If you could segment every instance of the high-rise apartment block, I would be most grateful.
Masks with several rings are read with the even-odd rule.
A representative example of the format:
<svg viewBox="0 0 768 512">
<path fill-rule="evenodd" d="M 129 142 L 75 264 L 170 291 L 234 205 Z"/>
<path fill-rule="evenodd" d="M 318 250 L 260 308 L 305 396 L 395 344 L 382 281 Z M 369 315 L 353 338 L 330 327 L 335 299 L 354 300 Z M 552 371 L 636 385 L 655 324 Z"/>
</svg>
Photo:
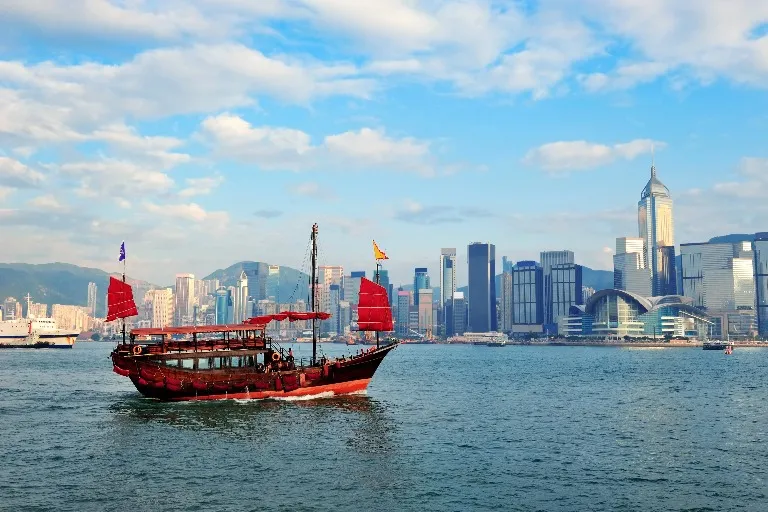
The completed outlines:
<svg viewBox="0 0 768 512">
<path fill-rule="evenodd" d="M 88 286 L 87 301 L 87 307 L 89 311 L 89 315 L 93 318 L 97 317 L 96 316 L 96 307 L 97 289 L 97 285 L 93 282 L 89 282 Z"/>
<path fill-rule="evenodd" d="M 175 303 L 174 314 L 174 324 L 177 326 L 190 325 L 192 318 L 194 301 L 195 299 L 195 279 L 194 274 L 181 273 L 176 275 Z"/>
<path fill-rule="evenodd" d="M 622 237 L 616 239 L 616 253 L 613 258 L 614 266 L 614 288 L 637 294 L 644 297 L 650 297 L 652 293 L 652 274 L 646 265 L 644 243 L 644 239 L 639 237 Z"/>
</svg>

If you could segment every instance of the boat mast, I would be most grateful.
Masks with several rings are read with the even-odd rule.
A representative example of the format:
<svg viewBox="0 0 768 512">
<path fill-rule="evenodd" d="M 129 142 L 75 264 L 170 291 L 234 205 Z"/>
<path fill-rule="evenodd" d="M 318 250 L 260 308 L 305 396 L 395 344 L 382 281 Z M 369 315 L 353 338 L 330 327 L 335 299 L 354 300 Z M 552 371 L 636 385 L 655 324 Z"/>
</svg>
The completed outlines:
<svg viewBox="0 0 768 512">
<path fill-rule="evenodd" d="M 380 285 L 380 269 L 381 265 L 378 260 L 376 260 L 376 264 L 375 281 L 377 285 Z M 378 350 L 380 341 L 379 338 L 379 332 L 380 331 L 376 330 L 376 347 Z"/>
<path fill-rule="evenodd" d="M 125 345 L 126 341 L 126 323 L 125 318 L 126 317 L 122 318 L 122 344 Z M 124 256 L 123 260 L 123 264 L 122 281 L 124 284 L 126 281 L 126 259 Z"/>
<path fill-rule="evenodd" d="M 317 240 L 318 226 L 316 222 L 312 227 L 311 239 L 312 243 L 311 256 L 311 271 L 310 294 L 311 313 L 316 313 L 316 294 L 318 282 L 317 269 Z M 312 320 L 312 365 L 314 366 L 316 362 L 317 336 L 317 326 L 316 319 L 313 315 Z"/>
</svg>

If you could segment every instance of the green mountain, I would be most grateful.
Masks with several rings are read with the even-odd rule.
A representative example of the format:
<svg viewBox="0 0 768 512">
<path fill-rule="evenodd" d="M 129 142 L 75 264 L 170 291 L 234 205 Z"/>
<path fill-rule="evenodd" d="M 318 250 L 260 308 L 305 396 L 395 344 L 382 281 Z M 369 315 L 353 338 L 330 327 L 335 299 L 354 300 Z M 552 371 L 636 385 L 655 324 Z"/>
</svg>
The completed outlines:
<svg viewBox="0 0 768 512">
<path fill-rule="evenodd" d="M 36 264 L 0 263 L 0 301 L 12 296 L 26 307 L 25 296 L 29 293 L 34 303 L 57 304 L 87 306 L 88 284 L 93 281 L 97 285 L 96 304 L 96 317 L 105 317 L 106 307 L 106 295 L 110 274 L 99 269 L 89 268 L 63 263 Z M 129 279 L 138 301 L 142 298 L 145 290 L 158 287 L 149 283 Z"/>
<path fill-rule="evenodd" d="M 279 301 L 283 303 L 294 302 L 301 299 L 307 302 L 309 294 L 309 276 L 303 272 L 287 266 L 280 266 L 279 275 Z M 265 277 L 270 264 L 262 262 L 244 261 L 234 264 L 224 269 L 219 269 L 204 278 L 205 280 L 216 279 L 220 280 L 220 286 L 235 286 L 242 271 L 245 271 L 249 279 L 258 276 Z"/>
</svg>

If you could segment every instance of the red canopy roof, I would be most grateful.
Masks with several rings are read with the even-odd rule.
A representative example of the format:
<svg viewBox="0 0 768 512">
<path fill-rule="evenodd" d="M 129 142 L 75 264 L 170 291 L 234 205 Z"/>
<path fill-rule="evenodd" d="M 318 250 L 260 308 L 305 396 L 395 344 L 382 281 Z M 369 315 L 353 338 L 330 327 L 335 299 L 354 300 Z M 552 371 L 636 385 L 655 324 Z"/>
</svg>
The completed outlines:
<svg viewBox="0 0 768 512">
<path fill-rule="evenodd" d="M 131 334 L 136 336 L 163 335 L 203 333 L 216 333 L 240 331 L 250 332 L 263 330 L 266 326 L 265 324 L 223 324 L 221 325 L 191 326 L 156 328 L 139 328 L 131 330 Z"/>
<path fill-rule="evenodd" d="M 118 318 L 124 318 L 138 315 L 138 311 L 134 301 L 132 290 L 130 285 L 122 281 L 110 276 L 107 301 L 108 311 L 106 321 L 112 321 Z"/>
<path fill-rule="evenodd" d="M 272 321 L 283 321 L 287 319 L 292 322 L 294 321 L 318 319 L 325 320 L 331 317 L 331 314 L 323 312 L 283 312 L 275 314 L 259 316 L 251 318 L 244 322 L 248 324 L 266 324 Z"/>
</svg>

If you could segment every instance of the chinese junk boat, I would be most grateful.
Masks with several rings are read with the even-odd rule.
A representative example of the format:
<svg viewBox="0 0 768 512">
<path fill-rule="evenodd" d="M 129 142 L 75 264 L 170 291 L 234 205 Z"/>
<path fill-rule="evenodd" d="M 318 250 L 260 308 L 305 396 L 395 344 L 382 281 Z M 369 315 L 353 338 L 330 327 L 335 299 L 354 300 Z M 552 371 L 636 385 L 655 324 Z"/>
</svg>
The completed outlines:
<svg viewBox="0 0 768 512">
<path fill-rule="evenodd" d="M 113 371 L 130 379 L 141 394 L 149 397 L 166 401 L 237 399 L 253 399 L 326 396 L 365 391 L 379 364 L 400 342 L 374 347 L 355 356 L 332 359 L 317 356 L 318 321 L 331 318 L 329 313 L 315 311 L 315 293 L 310 293 L 311 312 L 287 312 L 250 318 L 241 324 L 135 329 L 112 352 Z M 391 332 L 393 325 L 385 288 L 363 278 L 361 282 L 358 330 Z M 311 321 L 313 336 L 312 358 L 308 362 L 295 360 L 291 350 L 287 351 L 265 333 L 268 323 L 286 320 L 292 321 Z M 311 289 L 318 288 L 316 230 L 316 223 L 312 229 L 312 258 Z M 184 336 L 177 340 L 173 336 Z"/>
</svg>

